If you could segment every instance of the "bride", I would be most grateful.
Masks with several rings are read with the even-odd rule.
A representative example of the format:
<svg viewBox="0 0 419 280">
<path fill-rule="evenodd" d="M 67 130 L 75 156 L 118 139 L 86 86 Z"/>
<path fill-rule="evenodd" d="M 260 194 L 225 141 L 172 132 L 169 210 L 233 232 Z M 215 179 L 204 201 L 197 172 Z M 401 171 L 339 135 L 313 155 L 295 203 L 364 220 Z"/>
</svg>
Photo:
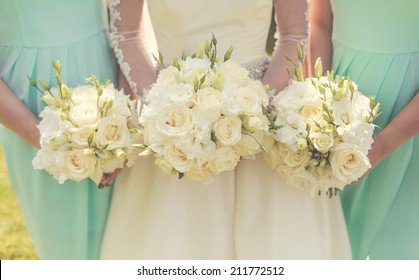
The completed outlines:
<svg viewBox="0 0 419 280">
<path fill-rule="evenodd" d="M 136 165 L 121 172 L 115 183 L 111 208 L 101 254 L 102 259 L 347 259 L 351 257 L 345 223 L 343 219 L 339 197 L 324 195 L 312 197 L 288 185 L 260 158 L 240 162 L 236 170 L 220 173 L 211 184 L 202 184 L 164 174 L 154 163 L 154 159 L 149 157 L 138 160 Z M 209 38 L 214 33 L 218 41 L 219 53 L 224 53 L 230 46 L 234 46 L 232 58 L 245 66 L 254 78 L 262 79 L 278 92 L 288 84 L 288 76 L 283 52 L 296 59 L 296 43 L 305 41 L 308 32 L 307 16 L 308 5 L 306 0 L 251 0 L 230 1 L 184 0 L 176 1 L 154 0 L 147 3 L 159 50 L 169 59 L 194 52 L 195 43 Z M 118 0 L 109 2 L 111 25 L 111 37 L 114 49 L 123 74 L 122 78 L 133 92 L 141 97 L 141 89 L 149 87 L 156 79 L 155 71 L 144 46 L 143 15 L 144 4 L 142 0 Z M 280 39 L 271 61 L 266 57 L 265 48 L 273 7 L 275 11 Z"/>
</svg>

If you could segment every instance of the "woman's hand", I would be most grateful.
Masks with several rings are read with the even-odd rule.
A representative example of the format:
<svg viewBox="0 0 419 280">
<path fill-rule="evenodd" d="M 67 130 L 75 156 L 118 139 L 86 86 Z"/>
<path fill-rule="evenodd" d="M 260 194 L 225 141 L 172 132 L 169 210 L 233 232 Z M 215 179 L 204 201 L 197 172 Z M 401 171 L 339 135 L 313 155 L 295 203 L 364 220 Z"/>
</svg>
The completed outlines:
<svg viewBox="0 0 419 280">
<path fill-rule="evenodd" d="M 116 169 L 114 172 L 110 173 L 105 173 L 102 177 L 100 184 L 104 186 L 111 186 L 116 178 L 122 170 L 123 169 Z"/>
</svg>

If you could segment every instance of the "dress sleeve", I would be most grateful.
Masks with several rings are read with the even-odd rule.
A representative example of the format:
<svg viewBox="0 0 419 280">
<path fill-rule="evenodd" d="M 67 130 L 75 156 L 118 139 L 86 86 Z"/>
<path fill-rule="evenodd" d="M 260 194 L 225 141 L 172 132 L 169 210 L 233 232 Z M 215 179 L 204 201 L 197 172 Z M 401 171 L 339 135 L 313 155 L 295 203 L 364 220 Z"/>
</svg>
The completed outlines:
<svg viewBox="0 0 419 280">
<path fill-rule="evenodd" d="M 277 29 L 275 34 L 276 44 L 276 48 L 280 48 L 282 44 L 286 44 L 293 41 L 293 45 L 300 44 L 306 54 L 308 44 L 309 24 L 309 11 L 310 5 L 309 0 L 296 0 L 292 1 L 286 0 L 281 0 L 277 2 L 276 7 L 275 20 L 277 24 Z"/>
<path fill-rule="evenodd" d="M 141 97 L 143 89 L 149 87 L 155 80 L 155 68 L 150 58 L 146 45 L 145 34 L 143 26 L 143 17 L 144 1 L 140 0 L 107 0 L 107 6 L 109 10 L 110 38 L 112 47 L 115 53 L 120 70 L 128 83 L 129 87 L 136 95 Z"/>
</svg>

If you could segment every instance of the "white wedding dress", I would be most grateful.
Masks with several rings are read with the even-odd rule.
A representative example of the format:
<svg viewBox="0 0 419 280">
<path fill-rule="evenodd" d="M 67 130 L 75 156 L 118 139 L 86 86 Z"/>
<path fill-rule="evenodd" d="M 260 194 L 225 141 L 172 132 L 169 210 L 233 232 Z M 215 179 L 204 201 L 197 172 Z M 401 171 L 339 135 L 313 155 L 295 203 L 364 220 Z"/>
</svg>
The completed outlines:
<svg viewBox="0 0 419 280">
<path fill-rule="evenodd" d="M 242 160 L 235 171 L 223 172 L 210 184 L 191 183 L 187 178 L 180 179 L 164 174 L 154 163 L 154 157 L 140 158 L 135 166 L 122 172 L 115 183 L 111 208 L 101 254 L 102 259 L 351 259 L 350 248 L 339 197 L 325 195 L 312 197 L 288 185 L 259 157 L 255 160 Z M 211 38 L 211 34 L 216 35 L 220 55 L 231 46 L 235 46 L 232 58 L 243 63 L 260 74 L 266 59 L 265 48 L 273 6 L 273 0 L 208 1 L 204 0 L 154 0 L 147 2 L 159 49 L 168 62 L 172 57 L 193 52 L 196 42 Z M 306 0 L 297 0 L 306 5 Z M 123 58 L 119 57 L 121 65 Z"/>
</svg>

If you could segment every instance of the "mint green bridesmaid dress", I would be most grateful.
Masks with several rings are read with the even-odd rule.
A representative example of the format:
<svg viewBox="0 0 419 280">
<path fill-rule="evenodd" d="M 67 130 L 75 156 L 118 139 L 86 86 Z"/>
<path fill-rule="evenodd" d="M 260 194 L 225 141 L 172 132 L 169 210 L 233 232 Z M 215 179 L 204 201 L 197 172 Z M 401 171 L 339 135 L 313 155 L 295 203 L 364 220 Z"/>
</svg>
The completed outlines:
<svg viewBox="0 0 419 280">
<path fill-rule="evenodd" d="M 365 94 L 375 96 L 382 106 L 382 115 L 376 120 L 379 127 L 384 128 L 409 102 L 419 90 L 419 0 L 331 0 L 334 17 L 333 28 L 333 67 L 337 74 L 347 75 L 359 85 L 359 89 Z M 342 192 L 341 196 L 355 259 L 419 259 L 419 135 L 416 135 L 387 157 L 362 180 Z"/>
<path fill-rule="evenodd" d="M 51 61 L 59 59 L 62 65 L 62 78 L 70 87 L 86 83 L 85 79 L 92 73 L 103 79 L 115 80 L 115 66 L 112 53 L 107 41 L 102 0 L 0 0 L 0 77 L 14 93 L 34 114 L 39 115 L 44 105 L 40 98 L 40 94 L 29 85 L 27 75 L 35 79 L 42 77 L 51 85 L 55 85 L 54 73 Z M 111 188 L 99 189 L 92 182 L 87 180 L 77 183 L 69 181 L 62 185 L 58 184 L 48 173 L 32 169 L 32 160 L 38 151 L 23 140 L 16 134 L 0 125 L 0 139 L 3 146 L 12 188 L 16 195 L 39 259 L 94 259 L 98 258 L 111 195 Z"/>
</svg>

